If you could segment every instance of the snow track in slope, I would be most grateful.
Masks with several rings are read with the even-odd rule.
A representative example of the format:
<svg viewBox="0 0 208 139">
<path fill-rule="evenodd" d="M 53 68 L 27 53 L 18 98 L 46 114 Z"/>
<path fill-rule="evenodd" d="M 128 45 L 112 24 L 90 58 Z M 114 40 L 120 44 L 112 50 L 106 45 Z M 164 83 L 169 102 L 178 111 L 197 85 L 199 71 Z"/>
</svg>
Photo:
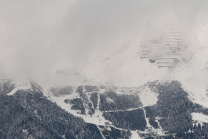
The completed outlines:
<svg viewBox="0 0 208 139">
<path fill-rule="evenodd" d="M 27 90 L 32 88 L 30 82 L 29 81 L 25 81 L 23 82 L 15 82 L 15 86 L 16 86 L 11 92 L 7 94 L 8 96 L 13 95 L 19 90 Z"/>
<path fill-rule="evenodd" d="M 101 135 L 103 139 L 106 139 L 101 130 L 99 126 L 97 125 L 96 125 L 98 129 L 99 130 Z"/>
<path fill-rule="evenodd" d="M 105 126 L 106 121 L 107 122 L 111 124 L 113 123 L 107 120 L 102 116 L 103 114 L 103 112 L 99 111 L 100 96 L 98 92 L 98 104 L 97 109 L 96 109 L 94 114 L 92 115 L 87 114 L 85 115 L 78 113 L 80 111 L 76 110 L 73 110 L 71 109 L 72 105 L 70 104 L 65 103 L 64 100 L 69 99 L 71 100 L 71 97 L 74 96 L 74 98 L 77 98 L 77 94 L 76 96 L 73 92 L 73 94 L 65 96 L 56 97 L 51 95 L 51 96 L 47 98 L 52 101 L 53 102 L 54 102 L 63 109 L 77 117 L 83 118 L 85 122 L 90 123 L 97 125 L 100 125 Z M 46 94 L 48 93 L 43 93 Z"/>
<path fill-rule="evenodd" d="M 149 123 L 149 118 L 146 117 L 146 111 L 143 107 L 143 110 L 145 118 L 146 123 L 148 128 L 153 128 Z"/>
</svg>

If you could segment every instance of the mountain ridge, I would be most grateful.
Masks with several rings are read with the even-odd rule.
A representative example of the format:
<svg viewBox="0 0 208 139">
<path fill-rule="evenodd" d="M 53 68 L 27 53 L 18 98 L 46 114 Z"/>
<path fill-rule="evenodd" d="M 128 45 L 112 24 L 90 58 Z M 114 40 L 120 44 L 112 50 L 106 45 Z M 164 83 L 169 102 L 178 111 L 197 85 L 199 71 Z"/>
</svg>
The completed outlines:
<svg viewBox="0 0 208 139">
<path fill-rule="evenodd" d="M 9 79 L 1 81 L 1 90 L 7 87 L 9 91 L 5 91 L 2 95 L 13 96 L 15 97 L 23 95 L 25 91 L 29 92 L 33 91 L 41 93 L 43 97 L 52 102 L 74 116 L 82 118 L 85 122 L 96 126 L 98 130 L 102 133 L 102 137 L 109 137 L 112 131 L 118 130 L 120 135 L 121 130 L 128 131 L 128 137 L 131 138 L 131 135 L 136 135 L 135 131 L 140 138 L 153 137 L 160 137 L 165 138 L 169 136 L 175 137 L 180 135 L 177 129 L 179 126 L 186 136 L 192 136 L 181 126 L 173 124 L 178 122 L 183 124 L 191 130 L 190 125 L 200 124 L 202 126 L 206 126 L 208 116 L 208 109 L 196 103 L 191 100 L 188 93 L 184 91 L 180 82 L 176 81 L 170 81 L 162 82 L 158 80 L 144 84 L 143 86 L 133 87 L 122 87 L 114 86 L 111 84 L 107 86 L 103 85 L 82 85 L 77 87 L 71 86 L 55 86 L 48 88 L 42 87 L 30 79 L 27 79 L 26 82 L 15 84 L 15 82 Z M 129 119 L 132 114 L 137 117 L 140 117 L 136 123 L 135 118 Z M 178 115 L 178 119 L 171 116 Z M 198 119 L 201 115 L 202 120 Z M 167 124 L 168 121 L 171 124 Z M 171 120 L 170 115 L 173 119 Z"/>
</svg>

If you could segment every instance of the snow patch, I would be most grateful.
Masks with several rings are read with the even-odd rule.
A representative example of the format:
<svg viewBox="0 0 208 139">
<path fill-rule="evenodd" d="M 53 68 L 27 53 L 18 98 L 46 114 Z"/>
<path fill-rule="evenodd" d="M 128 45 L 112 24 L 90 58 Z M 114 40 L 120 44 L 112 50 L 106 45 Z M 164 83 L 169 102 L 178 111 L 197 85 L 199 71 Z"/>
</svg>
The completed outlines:
<svg viewBox="0 0 208 139">
<path fill-rule="evenodd" d="M 98 92 L 102 94 L 107 91 L 104 89 L 100 89 Z"/>
<path fill-rule="evenodd" d="M 72 100 L 78 98 L 80 98 L 79 94 L 77 93 L 79 92 L 74 92 L 76 93 L 73 93 L 69 95 L 65 96 L 66 97 Z"/>
<path fill-rule="evenodd" d="M 117 91 L 114 93 L 119 94 L 123 95 L 124 93 L 123 94 L 120 90 L 115 90 Z"/>
<path fill-rule="evenodd" d="M 202 105 L 204 107 L 208 108 L 208 93 L 205 88 L 201 87 L 202 88 L 198 88 L 190 87 L 189 85 L 189 89 L 183 89 L 189 94 L 188 98 L 189 96 L 189 99 L 195 103 Z M 188 88 L 186 87 L 185 87 L 183 88 Z"/>
<path fill-rule="evenodd" d="M 141 131 L 138 133 L 145 134 L 149 134 L 150 133 L 156 136 L 160 135 L 158 136 L 164 136 L 165 134 L 164 135 L 163 130 L 159 123 L 158 119 L 159 119 L 157 116 L 155 120 L 158 124 L 159 128 L 157 129 L 156 129 L 152 126 L 151 126 L 149 122 L 149 118 L 146 117 L 146 111 L 143 107 L 143 110 L 145 118 L 147 125 L 146 127 L 148 127 L 144 130 L 146 131 Z"/>
<path fill-rule="evenodd" d="M 158 120 L 161 118 L 157 117 L 156 116 L 155 121 L 158 123 L 159 129 L 157 129 L 157 134 L 163 136 L 161 135 L 165 135 L 163 132 L 163 130 Z"/>
<path fill-rule="evenodd" d="M 198 100 L 192 100 L 193 102 L 201 105 L 204 107 L 208 108 L 208 100 L 204 101 L 206 100 L 196 101 Z"/>
<path fill-rule="evenodd" d="M 7 94 L 8 96 L 13 95 L 19 90 L 27 90 L 32 88 L 30 82 L 29 81 L 26 81 L 22 82 L 14 82 L 16 87 L 9 93 Z"/>
<path fill-rule="evenodd" d="M 208 116 L 201 113 L 191 113 L 192 117 L 192 120 L 197 121 L 199 123 L 208 123 Z"/>
<path fill-rule="evenodd" d="M 130 139 L 141 139 L 138 133 L 136 132 L 138 131 L 131 131 L 132 135 L 131 135 Z"/>
<path fill-rule="evenodd" d="M 23 133 L 27 133 L 28 131 L 26 129 L 22 129 Z"/>
<path fill-rule="evenodd" d="M 190 93 L 189 91 L 189 96 L 190 100 L 191 100 L 195 103 L 202 105 L 204 107 L 208 108 L 208 99 L 207 94 L 203 93 L 199 91 L 198 93 Z"/>
<path fill-rule="evenodd" d="M 140 92 L 139 94 L 138 92 L 138 95 L 143 105 L 143 107 L 147 106 L 151 106 L 157 103 L 158 99 L 157 98 L 158 94 L 154 92 L 151 91 L 149 87 L 147 87 L 143 88 Z"/>
<path fill-rule="evenodd" d="M 106 98 L 108 103 L 114 103 L 114 101 L 112 99 L 108 98 Z"/>
</svg>

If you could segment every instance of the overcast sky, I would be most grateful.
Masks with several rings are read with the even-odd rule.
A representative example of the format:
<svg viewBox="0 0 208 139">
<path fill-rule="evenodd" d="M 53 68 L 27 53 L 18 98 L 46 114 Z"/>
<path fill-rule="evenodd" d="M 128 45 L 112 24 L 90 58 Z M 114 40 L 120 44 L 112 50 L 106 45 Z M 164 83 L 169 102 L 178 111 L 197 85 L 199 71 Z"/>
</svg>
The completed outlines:
<svg viewBox="0 0 208 139">
<path fill-rule="evenodd" d="M 131 45 L 139 48 L 141 39 L 150 37 L 161 36 L 168 29 L 176 29 L 185 32 L 189 42 L 190 51 L 194 52 L 201 57 L 197 61 L 203 61 L 203 65 L 207 60 L 206 54 L 207 49 L 202 50 L 197 48 L 205 47 L 208 43 L 207 39 L 208 37 L 208 1 L 204 0 L 147 0 L 133 0 L 129 1 L 123 0 L 101 0 L 99 1 L 93 0 L 18 0 L 18 1 L 12 0 L 0 0 L 0 72 L 25 74 L 36 73 L 52 73 L 60 69 L 65 69 L 74 72 L 82 72 L 87 67 L 100 56 L 104 56 L 118 52 L 125 46 Z M 107 74 L 102 76 L 107 76 Z"/>
</svg>

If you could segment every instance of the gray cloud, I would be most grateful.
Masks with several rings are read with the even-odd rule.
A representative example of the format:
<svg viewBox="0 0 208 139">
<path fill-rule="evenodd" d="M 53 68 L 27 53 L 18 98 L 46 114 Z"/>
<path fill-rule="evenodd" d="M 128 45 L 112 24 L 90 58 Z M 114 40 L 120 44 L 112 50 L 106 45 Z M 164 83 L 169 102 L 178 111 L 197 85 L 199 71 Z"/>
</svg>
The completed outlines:
<svg viewBox="0 0 208 139">
<path fill-rule="evenodd" d="M 136 0 L 128 1 L 121 0 L 107 1 L 83 1 L 79 0 L 63 1 L 48 0 L 44 1 L 28 1 L 24 0 L 16 1 L 5 1 L 0 1 L 0 70 L 4 72 L 13 73 L 26 74 L 35 73 L 54 72 L 59 69 L 67 69 L 71 71 L 76 71 L 80 72 L 100 55 L 108 55 L 118 52 L 124 45 L 129 43 L 136 47 L 140 45 L 140 40 L 147 37 L 153 37 L 165 34 L 167 29 L 177 29 L 186 32 L 189 37 L 190 43 L 197 42 L 201 45 L 206 45 L 207 43 L 205 36 L 208 35 L 207 30 L 208 21 L 207 17 L 207 1 L 185 0 L 186 1 L 173 0 L 169 1 L 161 0 L 153 1 L 155 0 L 147 1 Z"/>
</svg>

